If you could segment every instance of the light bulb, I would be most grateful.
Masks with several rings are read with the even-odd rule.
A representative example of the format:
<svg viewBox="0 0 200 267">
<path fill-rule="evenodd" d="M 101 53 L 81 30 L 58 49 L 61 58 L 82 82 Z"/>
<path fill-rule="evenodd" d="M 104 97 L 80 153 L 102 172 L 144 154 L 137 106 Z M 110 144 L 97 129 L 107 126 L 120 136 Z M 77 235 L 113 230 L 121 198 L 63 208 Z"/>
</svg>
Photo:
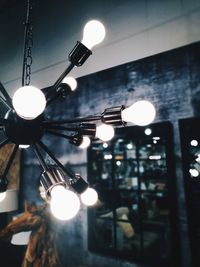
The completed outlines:
<svg viewBox="0 0 200 267">
<path fill-rule="evenodd" d="M 20 88 L 14 93 L 14 94 L 12 102 L 13 102 L 13 106 L 15 110 L 18 115 L 19 116 L 24 119 L 29 120 L 35 119 L 37 117 L 43 112 L 46 106 L 46 100 L 44 95 L 42 91 L 39 89 L 35 87 L 31 86 L 25 86 Z"/>
<path fill-rule="evenodd" d="M 92 49 L 92 47 L 102 42 L 105 37 L 105 33 L 106 34 L 104 25 L 99 21 L 95 20 L 92 20 L 87 23 L 86 24 L 83 31 L 83 38 L 81 42 L 83 44 L 89 49 Z"/>
<path fill-rule="evenodd" d="M 63 83 L 64 83 L 68 84 L 72 91 L 74 91 L 75 90 L 77 86 L 77 82 L 75 78 L 71 77 L 65 77 L 62 82 Z"/>
<path fill-rule="evenodd" d="M 199 174 L 198 170 L 197 170 L 193 168 L 194 169 L 190 168 L 192 169 L 189 169 L 189 173 L 190 173 L 192 177 L 198 177 L 199 175 Z"/>
<path fill-rule="evenodd" d="M 152 131 L 150 128 L 146 128 L 148 129 L 145 129 L 145 135 L 151 135 Z"/>
<path fill-rule="evenodd" d="M 83 136 L 83 139 L 81 145 L 80 144 L 79 148 L 84 149 L 88 147 L 90 145 L 91 141 L 89 137 L 87 136 Z"/>
<path fill-rule="evenodd" d="M 6 195 L 6 191 L 1 193 L 0 194 L 0 202 L 1 202 L 5 199 Z"/>
<path fill-rule="evenodd" d="M 62 220 L 68 220 L 76 216 L 80 208 L 80 202 L 78 196 L 73 192 L 64 188 L 62 185 L 55 185 L 51 191 L 51 195 L 50 208 L 52 213 L 57 219 Z"/>
<path fill-rule="evenodd" d="M 150 124 L 155 118 L 156 112 L 154 107 L 153 104 L 148 101 L 142 100 L 135 103 L 129 107 L 122 110 L 121 116 L 123 121 L 127 122 L 131 122 L 135 124 L 140 126 L 144 126 Z"/>
<path fill-rule="evenodd" d="M 81 200 L 83 203 L 84 204 L 87 206 L 91 206 L 95 204 L 96 203 L 98 199 L 98 195 L 96 191 L 92 188 L 88 187 L 81 195 Z"/>
<path fill-rule="evenodd" d="M 96 127 L 96 137 L 102 140 L 102 141 L 106 141 L 104 142 L 111 140 L 113 138 L 114 134 L 114 128 L 110 125 L 102 124 Z"/>
<path fill-rule="evenodd" d="M 23 144 L 19 145 L 19 148 L 24 149 L 26 149 L 30 147 L 30 145 L 21 145 Z"/>
</svg>

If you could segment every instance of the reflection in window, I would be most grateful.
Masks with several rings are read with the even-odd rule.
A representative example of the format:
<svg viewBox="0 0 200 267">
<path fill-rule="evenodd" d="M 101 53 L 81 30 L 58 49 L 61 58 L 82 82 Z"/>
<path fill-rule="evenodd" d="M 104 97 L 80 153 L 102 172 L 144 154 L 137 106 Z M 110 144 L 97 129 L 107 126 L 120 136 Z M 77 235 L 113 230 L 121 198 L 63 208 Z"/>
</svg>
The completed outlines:
<svg viewBox="0 0 200 267">
<path fill-rule="evenodd" d="M 170 140 L 170 124 L 151 125 L 151 132 L 147 131 L 144 127 L 137 126 L 118 129 L 115 139 L 105 144 L 95 140 L 88 152 L 88 176 L 90 184 L 95 187 L 99 195 L 99 200 L 95 208 L 89 211 L 89 249 L 93 251 L 124 258 L 129 260 L 149 263 L 152 266 L 165 266 L 170 267 L 172 258 L 171 249 L 171 233 L 168 179 L 174 179 L 173 173 L 169 168 L 168 159 L 172 150 Z"/>
</svg>

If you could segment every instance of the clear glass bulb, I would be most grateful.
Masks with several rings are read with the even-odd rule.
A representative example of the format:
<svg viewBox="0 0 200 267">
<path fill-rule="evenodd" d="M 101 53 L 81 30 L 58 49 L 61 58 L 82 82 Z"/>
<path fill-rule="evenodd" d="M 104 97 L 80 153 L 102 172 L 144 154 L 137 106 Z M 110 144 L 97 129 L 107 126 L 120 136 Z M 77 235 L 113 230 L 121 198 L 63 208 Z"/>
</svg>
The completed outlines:
<svg viewBox="0 0 200 267">
<path fill-rule="evenodd" d="M 87 206 L 91 206 L 95 204 L 96 203 L 98 199 L 98 195 L 96 191 L 97 190 L 95 190 L 92 188 L 88 187 L 81 195 L 81 200 L 83 203 L 84 204 Z"/>
<path fill-rule="evenodd" d="M 63 83 L 65 83 L 69 85 L 72 91 L 74 91 L 77 87 L 77 82 L 75 78 L 71 77 L 65 77 L 62 82 Z"/>
<path fill-rule="evenodd" d="M 19 88 L 14 94 L 12 102 L 13 102 L 13 106 L 15 110 L 18 115 L 19 116 L 24 119 L 29 120 L 35 119 L 37 117 L 43 112 L 46 106 L 46 100 L 45 96 L 41 90 L 35 87 L 31 86 L 26 86 Z"/>
<path fill-rule="evenodd" d="M 104 142 L 111 140 L 113 138 L 114 134 L 114 128 L 110 125 L 104 124 L 102 124 L 96 127 L 96 137 L 102 140 L 102 141 L 106 141 Z"/>
<path fill-rule="evenodd" d="M 89 148 L 89 146 L 91 142 L 90 138 L 87 136 L 83 136 L 83 140 L 80 146 L 79 147 L 79 148 L 84 149 L 86 149 L 88 146 Z"/>
<path fill-rule="evenodd" d="M 152 103 L 151 103 L 148 101 L 142 100 L 135 103 L 129 107 L 122 110 L 121 116 L 123 121 L 127 122 L 131 122 L 135 124 L 140 126 L 144 126 L 149 124 L 155 119 L 156 113 L 155 108 Z"/>
<path fill-rule="evenodd" d="M 0 202 L 1 202 L 5 199 L 6 195 L 6 191 L 1 193 L 0 194 Z"/>
<path fill-rule="evenodd" d="M 62 220 L 68 220 L 76 216 L 80 208 L 80 201 L 77 195 L 73 192 L 64 188 L 62 185 L 57 185 L 56 187 L 55 185 L 51 191 L 51 195 L 50 208 L 52 213 L 57 219 Z"/>
<path fill-rule="evenodd" d="M 81 42 L 83 44 L 89 49 L 91 49 L 96 45 L 102 42 L 105 37 L 105 33 L 106 34 L 104 25 L 99 21 L 97 20 L 92 20 L 87 23 L 86 24 L 83 31 L 83 38 Z"/>
</svg>

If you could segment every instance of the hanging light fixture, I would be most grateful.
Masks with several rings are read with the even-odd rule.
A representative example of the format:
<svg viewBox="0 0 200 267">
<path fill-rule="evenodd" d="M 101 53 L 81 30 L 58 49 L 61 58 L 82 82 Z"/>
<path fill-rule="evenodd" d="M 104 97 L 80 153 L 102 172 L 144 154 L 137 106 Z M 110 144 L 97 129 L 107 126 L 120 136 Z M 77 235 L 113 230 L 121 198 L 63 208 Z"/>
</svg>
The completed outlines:
<svg viewBox="0 0 200 267">
<path fill-rule="evenodd" d="M 4 172 L 0 179 L 0 194 L 6 192 L 7 182 L 6 176 L 16 153 L 18 147 L 27 148 L 32 148 L 42 168 L 42 173 L 40 182 L 46 193 L 46 196 L 50 202 L 50 207 L 53 214 L 58 218 L 62 220 L 70 219 L 76 215 L 80 207 L 79 194 L 83 203 L 89 206 L 95 204 L 98 198 L 97 194 L 80 175 L 75 173 L 68 167 L 64 166 L 40 139 L 47 133 L 67 139 L 72 144 L 81 147 L 88 147 L 92 138 L 99 138 L 105 142 L 110 140 L 114 135 L 114 127 L 119 126 L 124 126 L 128 121 L 140 125 L 146 125 L 152 122 L 155 117 L 155 109 L 151 103 L 147 101 L 139 101 L 131 106 L 126 108 L 122 106 L 107 108 L 99 115 L 75 118 L 67 118 L 63 120 L 47 120 L 44 115 L 47 107 L 55 101 L 64 97 L 77 87 L 75 79 L 67 76 L 73 68 L 82 66 L 92 53 L 91 49 L 96 45 L 103 41 L 105 34 L 105 29 L 102 23 L 96 20 L 89 21 L 84 27 L 82 42 L 78 41 L 72 50 L 69 54 L 69 64 L 52 86 L 40 89 L 30 85 L 30 65 L 28 66 L 28 60 L 32 45 L 32 29 L 30 21 L 31 12 L 32 8 L 30 0 L 28 0 L 27 19 L 25 26 L 24 60 L 22 78 L 22 87 L 17 90 L 12 100 L 0 82 L 0 90 L 3 96 L 1 99 L 9 109 L 4 118 L 0 120 L 1 131 L 3 131 L 6 137 L 0 144 L 0 148 L 9 143 L 14 143 L 15 147 Z M 44 160 L 43 153 L 48 155 L 55 164 L 50 166 Z"/>
</svg>

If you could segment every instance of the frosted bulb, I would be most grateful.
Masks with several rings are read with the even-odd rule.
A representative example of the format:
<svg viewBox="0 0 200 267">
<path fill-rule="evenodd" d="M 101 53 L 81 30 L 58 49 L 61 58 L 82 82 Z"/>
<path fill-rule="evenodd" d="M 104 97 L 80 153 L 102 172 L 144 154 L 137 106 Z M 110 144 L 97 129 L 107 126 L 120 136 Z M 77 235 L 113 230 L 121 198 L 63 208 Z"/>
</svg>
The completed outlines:
<svg viewBox="0 0 200 267">
<path fill-rule="evenodd" d="M 95 204 L 96 203 L 98 199 L 98 195 L 96 191 L 92 188 L 87 188 L 81 195 L 81 200 L 83 203 L 84 204 L 87 206 L 91 206 Z"/>
<path fill-rule="evenodd" d="M 154 106 L 148 101 L 142 100 L 135 103 L 129 107 L 123 110 L 122 111 L 121 116 L 123 121 L 127 122 L 131 122 L 135 124 L 140 126 L 144 126 L 150 124 L 155 118 L 156 112 Z"/>
<path fill-rule="evenodd" d="M 94 46 L 102 42 L 105 37 L 105 33 L 106 34 L 104 25 L 99 21 L 95 20 L 90 20 L 85 26 L 83 32 L 83 38 L 81 42 L 83 44 L 89 49 L 90 49 Z"/>
<path fill-rule="evenodd" d="M 102 141 L 106 141 L 104 142 L 111 140 L 113 138 L 114 134 L 114 128 L 110 125 L 102 124 L 96 127 L 96 137 L 102 140 Z"/>
<path fill-rule="evenodd" d="M 78 196 L 73 192 L 64 188 L 62 185 L 57 185 L 56 187 L 55 185 L 51 191 L 51 195 L 50 208 L 52 213 L 57 219 L 62 220 L 68 220 L 76 216 L 80 208 L 80 202 Z"/>
<path fill-rule="evenodd" d="M 79 147 L 79 148 L 84 149 L 88 147 L 90 145 L 91 141 L 89 137 L 85 136 L 83 136 L 83 140 L 80 146 Z"/>
<path fill-rule="evenodd" d="M 35 87 L 31 86 L 25 86 L 20 88 L 14 93 L 14 94 L 12 102 L 13 102 L 13 106 L 15 110 L 18 115 L 19 116 L 24 119 L 29 120 L 35 119 L 37 117 L 43 112 L 46 106 L 46 100 L 44 95 L 42 91 L 39 89 Z"/>
<path fill-rule="evenodd" d="M 0 202 L 1 202 L 5 199 L 6 195 L 6 191 L 1 193 L 0 194 Z"/>
<path fill-rule="evenodd" d="M 65 77 L 62 82 L 63 83 L 64 83 L 68 84 L 72 91 L 74 91 L 75 90 L 77 86 L 77 82 L 75 78 L 71 77 Z"/>
</svg>

